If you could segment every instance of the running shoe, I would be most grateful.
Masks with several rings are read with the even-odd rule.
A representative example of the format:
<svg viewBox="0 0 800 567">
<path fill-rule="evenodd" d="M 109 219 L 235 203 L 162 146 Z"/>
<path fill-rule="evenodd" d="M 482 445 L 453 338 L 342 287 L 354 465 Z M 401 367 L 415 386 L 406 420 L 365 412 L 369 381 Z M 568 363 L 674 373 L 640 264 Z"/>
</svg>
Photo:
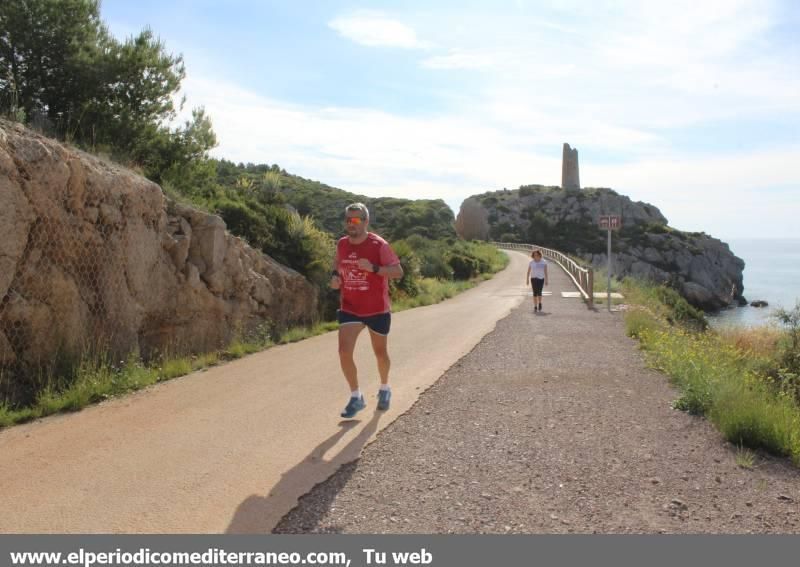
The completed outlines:
<svg viewBox="0 0 800 567">
<path fill-rule="evenodd" d="M 363 395 L 357 398 L 351 396 L 349 401 L 345 408 L 341 413 L 341 417 L 346 418 L 351 418 L 355 416 L 357 412 L 365 408 L 366 406 Z"/>
<path fill-rule="evenodd" d="M 390 405 L 391 394 L 391 390 L 379 390 L 378 396 L 378 400 L 377 409 L 384 411 L 389 409 Z"/>
</svg>

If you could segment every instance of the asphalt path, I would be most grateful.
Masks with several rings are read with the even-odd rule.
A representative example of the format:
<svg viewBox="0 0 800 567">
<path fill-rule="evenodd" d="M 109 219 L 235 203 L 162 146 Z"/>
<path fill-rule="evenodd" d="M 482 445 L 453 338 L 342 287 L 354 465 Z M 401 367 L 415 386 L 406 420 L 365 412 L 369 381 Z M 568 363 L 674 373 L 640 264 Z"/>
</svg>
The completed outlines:
<svg viewBox="0 0 800 567">
<path fill-rule="evenodd" d="M 361 335 L 356 353 L 360 382 L 369 406 L 349 422 L 338 417 L 350 394 L 338 365 L 336 332 L 277 347 L 68 414 L 57 415 L 0 431 L 0 500 L 4 505 L 0 520 L 0 533 L 268 533 L 300 497 L 358 456 L 376 434 L 413 406 L 421 394 L 468 352 L 530 293 L 524 281 L 527 256 L 511 251 L 509 267 L 477 287 L 437 305 L 395 313 L 388 347 L 392 361 L 393 405 L 387 413 L 375 410 L 379 378 L 366 331 Z"/>
</svg>

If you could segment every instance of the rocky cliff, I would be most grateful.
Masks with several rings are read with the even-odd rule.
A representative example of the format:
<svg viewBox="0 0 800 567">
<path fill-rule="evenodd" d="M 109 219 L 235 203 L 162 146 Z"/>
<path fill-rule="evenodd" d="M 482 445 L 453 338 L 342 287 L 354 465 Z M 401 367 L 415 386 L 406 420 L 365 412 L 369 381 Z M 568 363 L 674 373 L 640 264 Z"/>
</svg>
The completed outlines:
<svg viewBox="0 0 800 567">
<path fill-rule="evenodd" d="M 728 245 L 703 233 L 689 233 L 676 230 L 668 226 L 667 220 L 655 206 L 632 200 L 609 189 L 599 188 L 572 190 L 535 185 L 513 190 L 505 190 L 473 196 L 463 202 L 456 224 L 459 234 L 466 238 L 485 238 L 498 241 L 523 242 L 559 249 L 582 257 L 597 268 L 607 268 L 607 232 L 598 228 L 598 220 L 601 215 L 613 214 L 622 216 L 623 229 L 613 234 L 612 241 L 613 273 L 618 276 L 632 275 L 675 286 L 694 306 L 713 311 L 743 300 L 743 277 L 744 262 L 730 251 Z"/>
<path fill-rule="evenodd" d="M 43 137 L 8 122 L 0 121 L 0 352 L 0 372 L 45 363 L 98 345 L 119 356 L 136 351 L 146 356 L 156 351 L 188 352 L 220 348 L 238 333 L 244 335 L 267 324 L 282 326 L 309 321 L 316 310 L 316 289 L 304 278 L 227 233 L 222 219 L 188 207 L 168 202 L 159 186 L 128 170 Z"/>
</svg>

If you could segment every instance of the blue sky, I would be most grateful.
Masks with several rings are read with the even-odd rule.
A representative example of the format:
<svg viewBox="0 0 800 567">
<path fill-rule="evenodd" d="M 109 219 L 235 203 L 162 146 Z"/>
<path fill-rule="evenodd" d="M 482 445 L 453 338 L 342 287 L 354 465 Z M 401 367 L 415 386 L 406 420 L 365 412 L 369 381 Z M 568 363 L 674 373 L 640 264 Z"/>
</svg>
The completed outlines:
<svg viewBox="0 0 800 567">
<path fill-rule="evenodd" d="M 295 174 L 365 195 L 444 199 L 456 212 L 462 200 L 471 194 L 528 184 L 560 185 L 562 143 L 566 142 L 579 149 L 581 182 L 584 187 L 607 187 L 660 208 L 672 226 L 720 237 L 800 237 L 800 76 L 800 3 L 764 0 L 588 1 L 557 0 L 497 2 L 295 2 L 183 0 L 102 0 L 101 16 L 119 39 L 149 26 L 173 53 L 182 53 L 188 70 L 183 87 L 188 107 L 205 106 L 220 141 L 213 155 L 239 162 L 276 163 Z"/>
</svg>

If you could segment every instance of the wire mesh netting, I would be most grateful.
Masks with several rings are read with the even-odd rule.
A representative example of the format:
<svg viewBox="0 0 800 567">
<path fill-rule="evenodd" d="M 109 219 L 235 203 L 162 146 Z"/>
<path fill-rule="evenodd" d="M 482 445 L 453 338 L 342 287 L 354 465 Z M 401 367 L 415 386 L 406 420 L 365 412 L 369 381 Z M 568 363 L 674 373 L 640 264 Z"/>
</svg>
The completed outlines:
<svg viewBox="0 0 800 567">
<path fill-rule="evenodd" d="M 141 247 L 130 246 L 129 232 L 117 207 L 101 201 L 104 197 L 114 202 L 110 195 L 97 194 L 84 201 L 85 195 L 76 195 L 76 184 L 86 181 L 79 179 L 82 170 L 80 164 L 53 159 L 53 171 L 47 172 L 48 180 L 33 176 L 1 179 L 8 227 L 13 227 L 3 246 L 5 255 L 0 283 L 0 398 L 12 401 L 26 400 L 59 379 L 68 377 L 70 370 L 82 359 L 99 356 L 118 357 L 135 348 L 139 344 L 131 323 L 131 304 L 123 299 L 129 292 L 128 274 L 125 264 Z"/>
<path fill-rule="evenodd" d="M 263 336 L 265 324 L 281 328 L 310 321 L 316 311 L 317 291 L 305 278 L 229 235 L 221 218 L 166 199 L 160 187 L 131 171 L 62 145 L 0 119 L 0 377 L 0 406 L 30 403 L 42 390 L 62 388 L 75 376 L 73 370 L 87 361 L 119 364 L 133 356 L 144 361 L 217 350 L 237 340 Z"/>
</svg>

